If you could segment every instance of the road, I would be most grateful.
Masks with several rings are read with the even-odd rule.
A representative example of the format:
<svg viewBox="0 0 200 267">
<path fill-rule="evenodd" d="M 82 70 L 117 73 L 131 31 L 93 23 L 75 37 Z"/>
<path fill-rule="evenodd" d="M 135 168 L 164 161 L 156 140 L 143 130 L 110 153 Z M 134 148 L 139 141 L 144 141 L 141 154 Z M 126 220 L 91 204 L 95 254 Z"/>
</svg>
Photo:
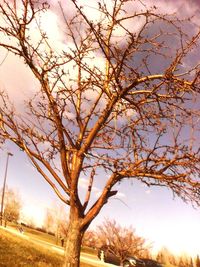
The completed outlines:
<svg viewBox="0 0 200 267">
<path fill-rule="evenodd" d="M 56 253 L 64 254 L 64 249 L 61 247 L 39 239 L 39 238 L 26 235 L 21 233 L 15 229 L 10 227 L 7 227 L 5 228 L 1 226 L 0 227 L 1 228 L 18 236 L 22 238 L 30 241 L 36 244 L 52 250 L 58 252 Z M 90 264 L 91 265 L 101 267 L 116 267 L 116 265 L 105 263 L 100 261 L 97 256 L 91 254 L 85 253 L 81 253 L 81 254 L 80 258 L 81 262 Z"/>
</svg>

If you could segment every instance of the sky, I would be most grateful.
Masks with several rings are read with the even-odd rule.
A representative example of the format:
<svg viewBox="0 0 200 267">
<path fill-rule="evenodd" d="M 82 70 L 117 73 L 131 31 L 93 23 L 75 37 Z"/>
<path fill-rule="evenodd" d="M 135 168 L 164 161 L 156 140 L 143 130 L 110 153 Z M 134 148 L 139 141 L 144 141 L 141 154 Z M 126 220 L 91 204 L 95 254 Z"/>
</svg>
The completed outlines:
<svg viewBox="0 0 200 267">
<path fill-rule="evenodd" d="M 92 227 L 101 223 L 106 217 L 117 220 L 121 225 L 126 226 L 132 225 L 136 229 L 136 233 L 144 237 L 152 244 L 155 251 L 162 247 L 166 247 L 173 252 L 178 254 L 185 253 L 194 256 L 200 253 L 200 233 L 199 229 L 200 219 L 200 209 L 195 208 L 179 199 L 173 197 L 172 192 L 165 188 L 148 188 L 138 182 L 132 182 L 126 181 L 119 185 L 119 194 L 111 199 L 94 221 Z M 0 152 L 0 188 L 3 183 L 5 170 L 7 151 L 12 152 L 14 156 L 9 158 L 7 178 L 7 186 L 18 190 L 23 202 L 23 218 L 29 218 L 39 225 L 42 225 L 46 209 L 53 207 L 59 201 L 50 187 L 37 172 L 31 164 L 27 157 L 14 145 L 7 143 L 6 148 Z M 0 65 L 0 87 L 9 92 L 13 100 L 17 99 L 20 104 L 24 96 L 33 90 L 37 85 L 32 75 L 24 65 L 22 61 L 12 55 L 8 55 L 4 63 Z M 176 1 L 156 1 L 160 11 L 167 13 L 175 12 L 187 15 L 195 15 L 200 7 L 200 1 L 190 1 L 178 0 Z M 44 29 L 47 25 L 48 33 L 55 41 L 55 46 L 63 48 L 62 38 L 58 30 L 58 24 L 59 18 L 56 12 L 56 5 L 57 1 L 51 0 L 52 11 L 45 15 L 42 21 Z M 5 50 L 0 49 L 0 63 L 5 58 Z M 82 177 L 82 189 L 86 183 Z M 143 1 L 148 4 L 155 2 L 155 1 Z M 86 1 L 89 6 L 93 1 Z M 24 94 L 18 94 L 20 89 Z M 195 20 L 199 24 L 199 17 Z M 99 193 L 98 186 L 95 193 Z M 18 90 L 16 91 L 16 83 Z"/>
</svg>

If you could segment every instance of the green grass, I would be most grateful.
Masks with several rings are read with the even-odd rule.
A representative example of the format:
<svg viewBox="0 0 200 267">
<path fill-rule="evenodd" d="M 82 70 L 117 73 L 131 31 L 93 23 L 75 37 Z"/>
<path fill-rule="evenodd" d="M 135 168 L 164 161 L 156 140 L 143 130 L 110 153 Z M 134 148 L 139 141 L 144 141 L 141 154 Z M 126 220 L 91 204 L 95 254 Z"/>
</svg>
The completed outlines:
<svg viewBox="0 0 200 267">
<path fill-rule="evenodd" d="M 14 266 L 19 267 L 23 266 L 26 267 L 58 267 L 62 266 L 63 261 L 63 257 L 55 252 L 51 251 L 33 243 L 29 241 L 23 239 L 10 233 L 9 233 L 2 229 L 0 229 L 0 267 L 10 267 Z M 92 267 L 91 265 L 87 264 L 81 263 L 81 267 Z"/>
<path fill-rule="evenodd" d="M 48 243 L 56 244 L 56 237 L 47 233 L 44 233 L 35 229 L 34 229 L 27 227 L 23 226 L 24 232 L 24 234 L 28 236 L 37 238 L 43 241 L 50 242 Z M 13 223 L 9 223 L 8 225 L 17 230 L 19 226 Z"/>
<path fill-rule="evenodd" d="M 62 262 L 63 260 L 62 256 L 60 256 L 46 249 L 40 248 L 42 247 L 37 247 L 33 244 L 28 242 L 28 241 L 15 236 L 2 230 L 0 230 L 1 233 L 0 238 L 0 266 L 32 266 L 36 267 L 36 266 L 40 267 L 49 266 L 62 266 Z"/>
<path fill-rule="evenodd" d="M 55 236 L 50 235 L 46 233 L 41 232 L 37 230 L 29 228 L 24 228 L 25 234 L 26 235 L 28 236 L 37 238 L 43 241 L 49 242 L 50 243 L 55 244 L 57 243 L 56 240 Z M 59 242 L 59 246 L 60 244 L 60 240 L 58 240 Z"/>
<path fill-rule="evenodd" d="M 81 252 L 93 255 L 97 256 L 96 255 L 98 254 L 97 250 L 96 250 L 93 248 L 83 246 L 81 249 Z"/>
<path fill-rule="evenodd" d="M 42 240 L 40 241 L 45 241 L 51 243 L 55 245 L 61 245 L 61 241 L 60 240 L 56 240 L 56 237 L 47 233 L 45 233 L 35 229 L 23 226 L 24 231 L 24 235 L 28 236 L 32 238 L 36 238 Z M 93 255 L 97 255 L 97 251 L 94 249 L 89 247 L 85 247 L 85 246 L 81 248 L 81 250 L 83 253 L 87 253 Z M 19 225 L 14 224 L 9 222 L 8 225 L 9 226 L 17 230 L 18 230 Z"/>
</svg>

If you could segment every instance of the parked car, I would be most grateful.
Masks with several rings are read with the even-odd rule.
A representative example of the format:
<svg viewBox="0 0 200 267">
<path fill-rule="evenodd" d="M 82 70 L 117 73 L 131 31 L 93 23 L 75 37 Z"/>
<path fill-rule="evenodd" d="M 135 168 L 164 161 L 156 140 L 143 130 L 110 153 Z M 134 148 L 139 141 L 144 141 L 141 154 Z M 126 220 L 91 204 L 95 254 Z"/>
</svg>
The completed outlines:
<svg viewBox="0 0 200 267">
<path fill-rule="evenodd" d="M 163 265 L 156 261 L 151 259 L 138 259 L 134 257 L 129 257 L 124 261 L 123 266 L 124 267 L 129 267 L 133 266 L 140 267 L 163 267 Z M 135 264 L 134 262 L 135 259 Z"/>
<path fill-rule="evenodd" d="M 98 256 L 100 260 L 105 262 L 108 263 L 114 264 L 118 266 L 120 266 L 121 262 L 120 263 L 120 258 L 114 254 L 104 247 L 105 248 L 101 248 L 98 252 Z M 143 261 L 137 258 L 132 256 L 129 256 L 124 259 L 122 267 L 145 267 L 145 265 Z"/>
<path fill-rule="evenodd" d="M 140 259 L 136 257 L 132 256 L 129 256 L 124 259 L 122 267 L 163 267 L 163 265 L 156 261 L 151 259 Z M 118 266 L 120 266 L 121 262 L 120 263 L 120 258 L 111 252 L 111 250 L 110 252 L 106 246 L 98 250 L 98 256 L 100 260 L 105 262 L 108 263 L 114 264 Z"/>
<path fill-rule="evenodd" d="M 143 261 L 142 260 L 132 256 L 128 256 L 130 257 L 126 257 L 126 259 L 124 261 L 122 266 L 125 267 L 133 267 L 131 266 L 138 267 L 145 267 L 145 265 Z"/>
<path fill-rule="evenodd" d="M 149 259 L 140 259 L 145 263 L 145 267 L 163 267 L 163 265 L 155 260 Z"/>
</svg>

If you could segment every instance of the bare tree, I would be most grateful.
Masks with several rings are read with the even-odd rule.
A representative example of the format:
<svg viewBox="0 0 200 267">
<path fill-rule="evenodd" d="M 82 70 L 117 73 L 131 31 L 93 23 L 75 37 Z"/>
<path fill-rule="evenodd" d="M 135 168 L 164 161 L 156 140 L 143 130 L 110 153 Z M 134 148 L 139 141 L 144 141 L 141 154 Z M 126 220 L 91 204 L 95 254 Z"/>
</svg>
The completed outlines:
<svg viewBox="0 0 200 267">
<path fill-rule="evenodd" d="M 199 255 L 197 255 L 195 263 L 196 265 L 194 266 L 199 267 L 200 267 L 200 260 Z"/>
<path fill-rule="evenodd" d="M 53 214 L 50 209 L 47 209 L 46 212 L 43 224 L 44 229 L 49 233 L 55 233 L 55 227 L 54 229 L 55 222 Z"/>
<path fill-rule="evenodd" d="M 164 265 L 168 266 L 189 267 L 193 267 L 194 265 L 194 259 L 193 259 L 187 255 L 183 253 L 182 255 L 175 255 L 166 248 L 164 246 L 158 253 L 156 257 L 156 260 Z"/>
<path fill-rule="evenodd" d="M 162 247 L 158 253 L 156 258 L 158 261 L 159 262 L 163 264 L 169 265 L 170 264 L 176 266 L 178 261 L 179 261 L 178 257 L 174 258 L 176 257 L 165 247 Z"/>
<path fill-rule="evenodd" d="M 46 215 L 44 221 L 44 227 L 48 233 L 54 233 L 56 237 L 56 242 L 58 243 L 60 238 L 63 238 L 67 236 L 68 228 L 68 215 L 63 205 L 58 205 L 60 204 L 55 205 L 55 202 L 50 209 L 49 207 L 46 211 Z"/>
<path fill-rule="evenodd" d="M 198 43 L 200 34 L 191 20 L 180 20 L 174 15 L 160 14 L 155 7 L 149 8 L 140 1 L 118 0 L 93 2 L 97 5 L 92 12 L 97 12 L 93 21 L 86 12 L 84 6 L 80 6 L 76 0 L 66 0 L 60 8 L 62 43 L 61 47 L 56 47 L 53 40 L 48 36 L 41 22 L 41 17 L 51 9 L 47 3 L 31 0 L 2 0 L 0 6 L 0 15 L 1 19 L 0 32 L 1 38 L 0 47 L 23 59 L 38 82 L 38 87 L 30 98 L 25 100 L 24 105 L 19 108 L 10 101 L 6 91 L 1 91 L 0 110 L 0 132 L 1 140 L 11 140 L 24 151 L 38 171 L 64 203 L 70 206 L 69 228 L 66 245 L 65 266 L 79 266 L 80 248 L 83 234 L 108 200 L 117 193 L 114 186 L 124 179 L 137 180 L 149 186 L 165 186 L 185 201 L 192 201 L 199 204 L 199 146 L 196 140 L 198 123 L 198 115 L 195 100 L 199 102 L 199 67 L 195 50 Z M 93 183 L 100 179 L 105 182 L 99 197 L 95 199 Z M 84 200 L 80 195 L 80 184 L 83 177 L 88 182 Z M 64 8 L 70 4 L 70 15 Z M 193 56 L 193 60 L 188 64 L 189 55 Z"/>
<path fill-rule="evenodd" d="M 85 246 L 92 248 L 99 248 L 101 245 L 100 240 L 98 240 L 98 235 L 97 237 L 96 231 L 92 230 L 87 230 L 84 234 L 82 242 L 82 245 Z"/>
<path fill-rule="evenodd" d="M 148 257 L 150 254 L 150 246 L 145 239 L 137 235 L 132 227 L 123 227 L 120 225 L 114 220 L 106 219 L 102 225 L 98 226 L 97 229 L 96 235 L 98 240 L 102 247 L 106 248 L 108 251 L 120 258 L 121 263 L 123 263 L 126 257 L 132 255 L 136 256 L 137 257 Z"/>
<path fill-rule="evenodd" d="M 5 199 L 5 206 L 3 216 L 5 224 L 5 226 L 7 225 L 7 221 L 12 222 L 16 222 L 18 221 L 20 217 L 20 213 L 21 211 L 22 205 L 20 197 L 18 193 L 12 189 L 7 188 L 6 190 Z"/>
</svg>

